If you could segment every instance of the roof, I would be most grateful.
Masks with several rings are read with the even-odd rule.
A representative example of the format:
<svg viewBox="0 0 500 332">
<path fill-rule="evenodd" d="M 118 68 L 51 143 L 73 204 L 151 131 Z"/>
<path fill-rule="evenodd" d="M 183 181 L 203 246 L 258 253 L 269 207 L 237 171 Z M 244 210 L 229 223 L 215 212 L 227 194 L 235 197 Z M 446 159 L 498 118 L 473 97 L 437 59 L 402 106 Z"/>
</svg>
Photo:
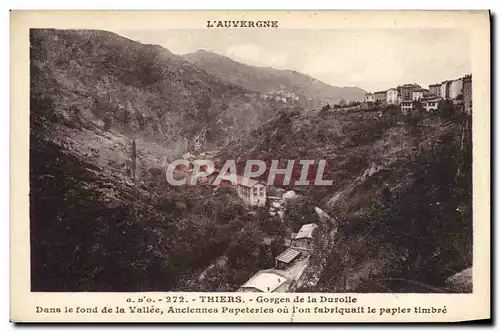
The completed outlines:
<svg viewBox="0 0 500 332">
<path fill-rule="evenodd" d="M 314 230 L 318 227 L 318 225 L 314 223 L 309 223 L 311 224 L 307 224 L 303 225 L 297 234 L 295 238 L 295 239 L 308 238 L 312 238 L 312 234 Z"/>
<path fill-rule="evenodd" d="M 420 100 L 423 101 L 432 101 L 436 100 L 437 101 L 442 100 L 442 98 L 438 96 L 427 96 L 429 97 L 425 97 Z"/>
<path fill-rule="evenodd" d="M 289 248 L 275 258 L 275 259 L 284 263 L 289 263 L 294 259 L 301 253 L 295 249 Z"/>
<path fill-rule="evenodd" d="M 252 187 L 259 183 L 263 184 L 261 183 L 263 182 L 249 178 L 239 175 L 237 177 L 237 181 L 238 185 L 241 185 L 247 187 Z"/>
<path fill-rule="evenodd" d="M 410 88 L 415 87 L 419 88 L 421 87 L 417 84 L 413 83 L 414 84 L 404 84 L 397 87 L 400 88 Z"/>
<path fill-rule="evenodd" d="M 259 290 L 262 292 L 272 292 L 275 290 L 288 280 L 284 277 L 272 272 L 259 272 L 256 274 L 241 287 L 244 288 L 254 288 Z"/>
<path fill-rule="evenodd" d="M 428 86 L 430 87 L 434 87 L 439 86 L 442 84 L 440 83 L 435 83 L 437 84 L 432 84 Z"/>
</svg>

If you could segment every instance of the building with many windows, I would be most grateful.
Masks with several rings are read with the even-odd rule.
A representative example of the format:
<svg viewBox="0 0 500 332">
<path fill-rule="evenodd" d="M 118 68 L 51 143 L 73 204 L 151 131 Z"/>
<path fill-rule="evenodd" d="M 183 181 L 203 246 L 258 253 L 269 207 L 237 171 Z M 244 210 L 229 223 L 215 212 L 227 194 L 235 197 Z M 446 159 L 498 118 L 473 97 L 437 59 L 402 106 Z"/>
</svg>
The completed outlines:
<svg viewBox="0 0 500 332">
<path fill-rule="evenodd" d="M 416 101 L 428 96 L 429 94 L 429 90 L 425 89 L 418 89 L 420 90 L 416 90 L 412 91 L 412 100 L 415 101 Z"/>
<path fill-rule="evenodd" d="M 425 97 L 420 100 L 422 104 L 422 106 L 427 112 L 436 111 L 438 110 L 439 104 L 439 103 L 442 99 L 440 97 L 432 96 L 428 96 L 430 97 Z"/>
<path fill-rule="evenodd" d="M 252 206 L 264 206 L 266 202 L 266 188 L 265 184 L 259 181 L 241 176 L 237 176 L 237 181 L 236 190 L 239 197 L 243 200 L 245 204 Z"/>
<path fill-rule="evenodd" d="M 463 96 L 463 79 L 461 78 L 454 80 L 450 83 L 449 99 L 453 99 L 462 98 Z"/>
<path fill-rule="evenodd" d="M 374 93 L 374 98 L 375 102 L 384 103 L 386 102 L 386 92 L 385 90 L 383 91 L 378 91 Z"/>
<path fill-rule="evenodd" d="M 407 101 L 401 101 L 400 105 L 402 113 L 406 115 L 408 115 L 412 113 L 414 106 L 414 101 L 410 100 L 405 100 Z"/>
<path fill-rule="evenodd" d="M 466 75 L 463 79 L 463 95 L 464 109 L 467 114 L 471 114 L 472 112 L 472 105 L 473 107 L 472 98 L 472 76 L 470 75 Z"/>
<path fill-rule="evenodd" d="M 405 84 L 401 86 L 397 86 L 398 94 L 400 97 L 401 102 L 403 101 L 407 101 L 412 100 L 412 92 L 416 90 L 420 90 L 421 88 L 422 87 L 417 84 Z"/>
<path fill-rule="evenodd" d="M 437 83 L 439 84 L 435 84 L 429 85 L 429 91 L 430 95 L 436 96 L 436 97 L 441 95 L 441 84 Z"/>
<path fill-rule="evenodd" d="M 393 104 L 397 104 L 398 102 L 398 93 L 397 89 L 393 88 L 390 89 L 386 91 L 386 102 L 388 105 Z"/>
<path fill-rule="evenodd" d="M 450 99 L 450 89 L 451 81 L 444 81 L 441 83 L 440 92 L 440 97 L 445 100 Z"/>
</svg>

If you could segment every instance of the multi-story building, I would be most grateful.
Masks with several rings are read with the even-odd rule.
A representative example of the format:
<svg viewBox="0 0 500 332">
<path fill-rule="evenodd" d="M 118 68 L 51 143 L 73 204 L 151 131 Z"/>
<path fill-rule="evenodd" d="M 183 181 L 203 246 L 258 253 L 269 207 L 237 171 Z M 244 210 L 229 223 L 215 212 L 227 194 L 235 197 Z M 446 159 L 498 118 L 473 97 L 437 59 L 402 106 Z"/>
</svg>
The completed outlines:
<svg viewBox="0 0 500 332">
<path fill-rule="evenodd" d="M 461 78 L 454 80 L 450 83 L 449 99 L 457 99 L 457 97 L 462 98 L 463 96 L 463 79 Z"/>
<path fill-rule="evenodd" d="M 378 91 L 374 93 L 374 98 L 375 102 L 384 103 L 386 102 L 386 92 L 385 90 L 383 91 Z"/>
<path fill-rule="evenodd" d="M 472 112 L 472 104 L 473 106 L 472 99 L 472 76 L 470 75 L 466 75 L 463 79 L 463 93 L 464 109 L 467 114 L 471 114 Z"/>
<path fill-rule="evenodd" d="M 428 96 L 429 94 L 429 90 L 425 89 L 418 89 L 420 90 L 416 90 L 412 91 L 412 96 L 411 100 L 416 101 Z"/>
<path fill-rule="evenodd" d="M 436 96 L 436 97 L 441 95 L 441 84 L 437 83 L 439 84 L 435 84 L 429 85 L 429 91 L 430 95 Z"/>
<path fill-rule="evenodd" d="M 393 104 L 397 104 L 398 102 L 398 93 L 397 89 L 393 88 L 392 88 L 386 91 L 386 102 L 388 105 Z"/>
<path fill-rule="evenodd" d="M 397 87 L 398 94 L 400 97 L 400 102 L 412 100 L 412 92 L 416 90 L 420 90 L 422 88 L 417 84 L 405 84 Z"/>
<path fill-rule="evenodd" d="M 414 101 L 410 100 L 404 100 L 406 101 L 401 101 L 401 105 L 400 103 L 402 113 L 406 115 L 407 115 L 411 114 L 414 108 Z"/>
<path fill-rule="evenodd" d="M 437 110 L 439 106 L 439 102 L 442 100 L 441 97 L 431 96 L 427 96 L 429 97 L 425 97 L 420 100 L 424 109 L 428 112 L 435 111 Z"/>
<path fill-rule="evenodd" d="M 266 202 L 266 185 L 259 181 L 241 176 L 237 176 L 237 182 L 236 191 L 239 197 L 243 200 L 245 204 L 252 206 L 264 206 Z"/>
<path fill-rule="evenodd" d="M 372 93 L 366 93 L 365 96 L 365 102 L 367 103 L 374 102 L 374 94 Z"/>
<path fill-rule="evenodd" d="M 451 81 L 444 81 L 441 83 L 440 92 L 440 97 L 445 100 L 450 99 L 450 89 Z"/>
</svg>

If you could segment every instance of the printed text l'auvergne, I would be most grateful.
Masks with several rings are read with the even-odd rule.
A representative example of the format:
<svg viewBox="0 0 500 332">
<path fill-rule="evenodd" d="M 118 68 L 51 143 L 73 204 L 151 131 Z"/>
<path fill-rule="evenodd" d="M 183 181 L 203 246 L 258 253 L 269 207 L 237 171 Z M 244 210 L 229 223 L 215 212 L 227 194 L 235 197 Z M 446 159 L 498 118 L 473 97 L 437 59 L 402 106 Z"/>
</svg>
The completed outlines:
<svg viewBox="0 0 500 332">
<path fill-rule="evenodd" d="M 209 28 L 278 28 L 279 26 L 278 21 L 268 20 L 223 20 L 224 21 L 216 20 L 212 21 L 208 19 L 206 27 Z"/>
</svg>

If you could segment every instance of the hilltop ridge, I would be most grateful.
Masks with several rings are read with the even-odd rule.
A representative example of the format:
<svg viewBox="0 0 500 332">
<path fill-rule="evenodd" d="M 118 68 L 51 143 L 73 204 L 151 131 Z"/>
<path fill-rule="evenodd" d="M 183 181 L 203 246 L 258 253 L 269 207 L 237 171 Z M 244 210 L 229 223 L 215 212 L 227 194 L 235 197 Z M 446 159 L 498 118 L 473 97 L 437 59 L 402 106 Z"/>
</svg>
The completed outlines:
<svg viewBox="0 0 500 332">
<path fill-rule="evenodd" d="M 183 58 L 222 80 L 229 83 L 244 87 L 249 90 L 258 92 L 264 94 L 283 90 L 290 93 L 294 93 L 301 98 L 303 104 L 316 106 L 327 103 L 334 104 L 343 99 L 349 101 L 362 101 L 366 92 L 360 88 L 352 87 L 338 87 L 332 86 L 310 76 L 289 69 L 281 70 L 270 67 L 263 67 L 253 66 L 236 61 L 226 56 L 204 50 L 199 50 L 193 53 L 184 54 Z M 317 103 L 310 103 L 313 101 Z"/>
</svg>

